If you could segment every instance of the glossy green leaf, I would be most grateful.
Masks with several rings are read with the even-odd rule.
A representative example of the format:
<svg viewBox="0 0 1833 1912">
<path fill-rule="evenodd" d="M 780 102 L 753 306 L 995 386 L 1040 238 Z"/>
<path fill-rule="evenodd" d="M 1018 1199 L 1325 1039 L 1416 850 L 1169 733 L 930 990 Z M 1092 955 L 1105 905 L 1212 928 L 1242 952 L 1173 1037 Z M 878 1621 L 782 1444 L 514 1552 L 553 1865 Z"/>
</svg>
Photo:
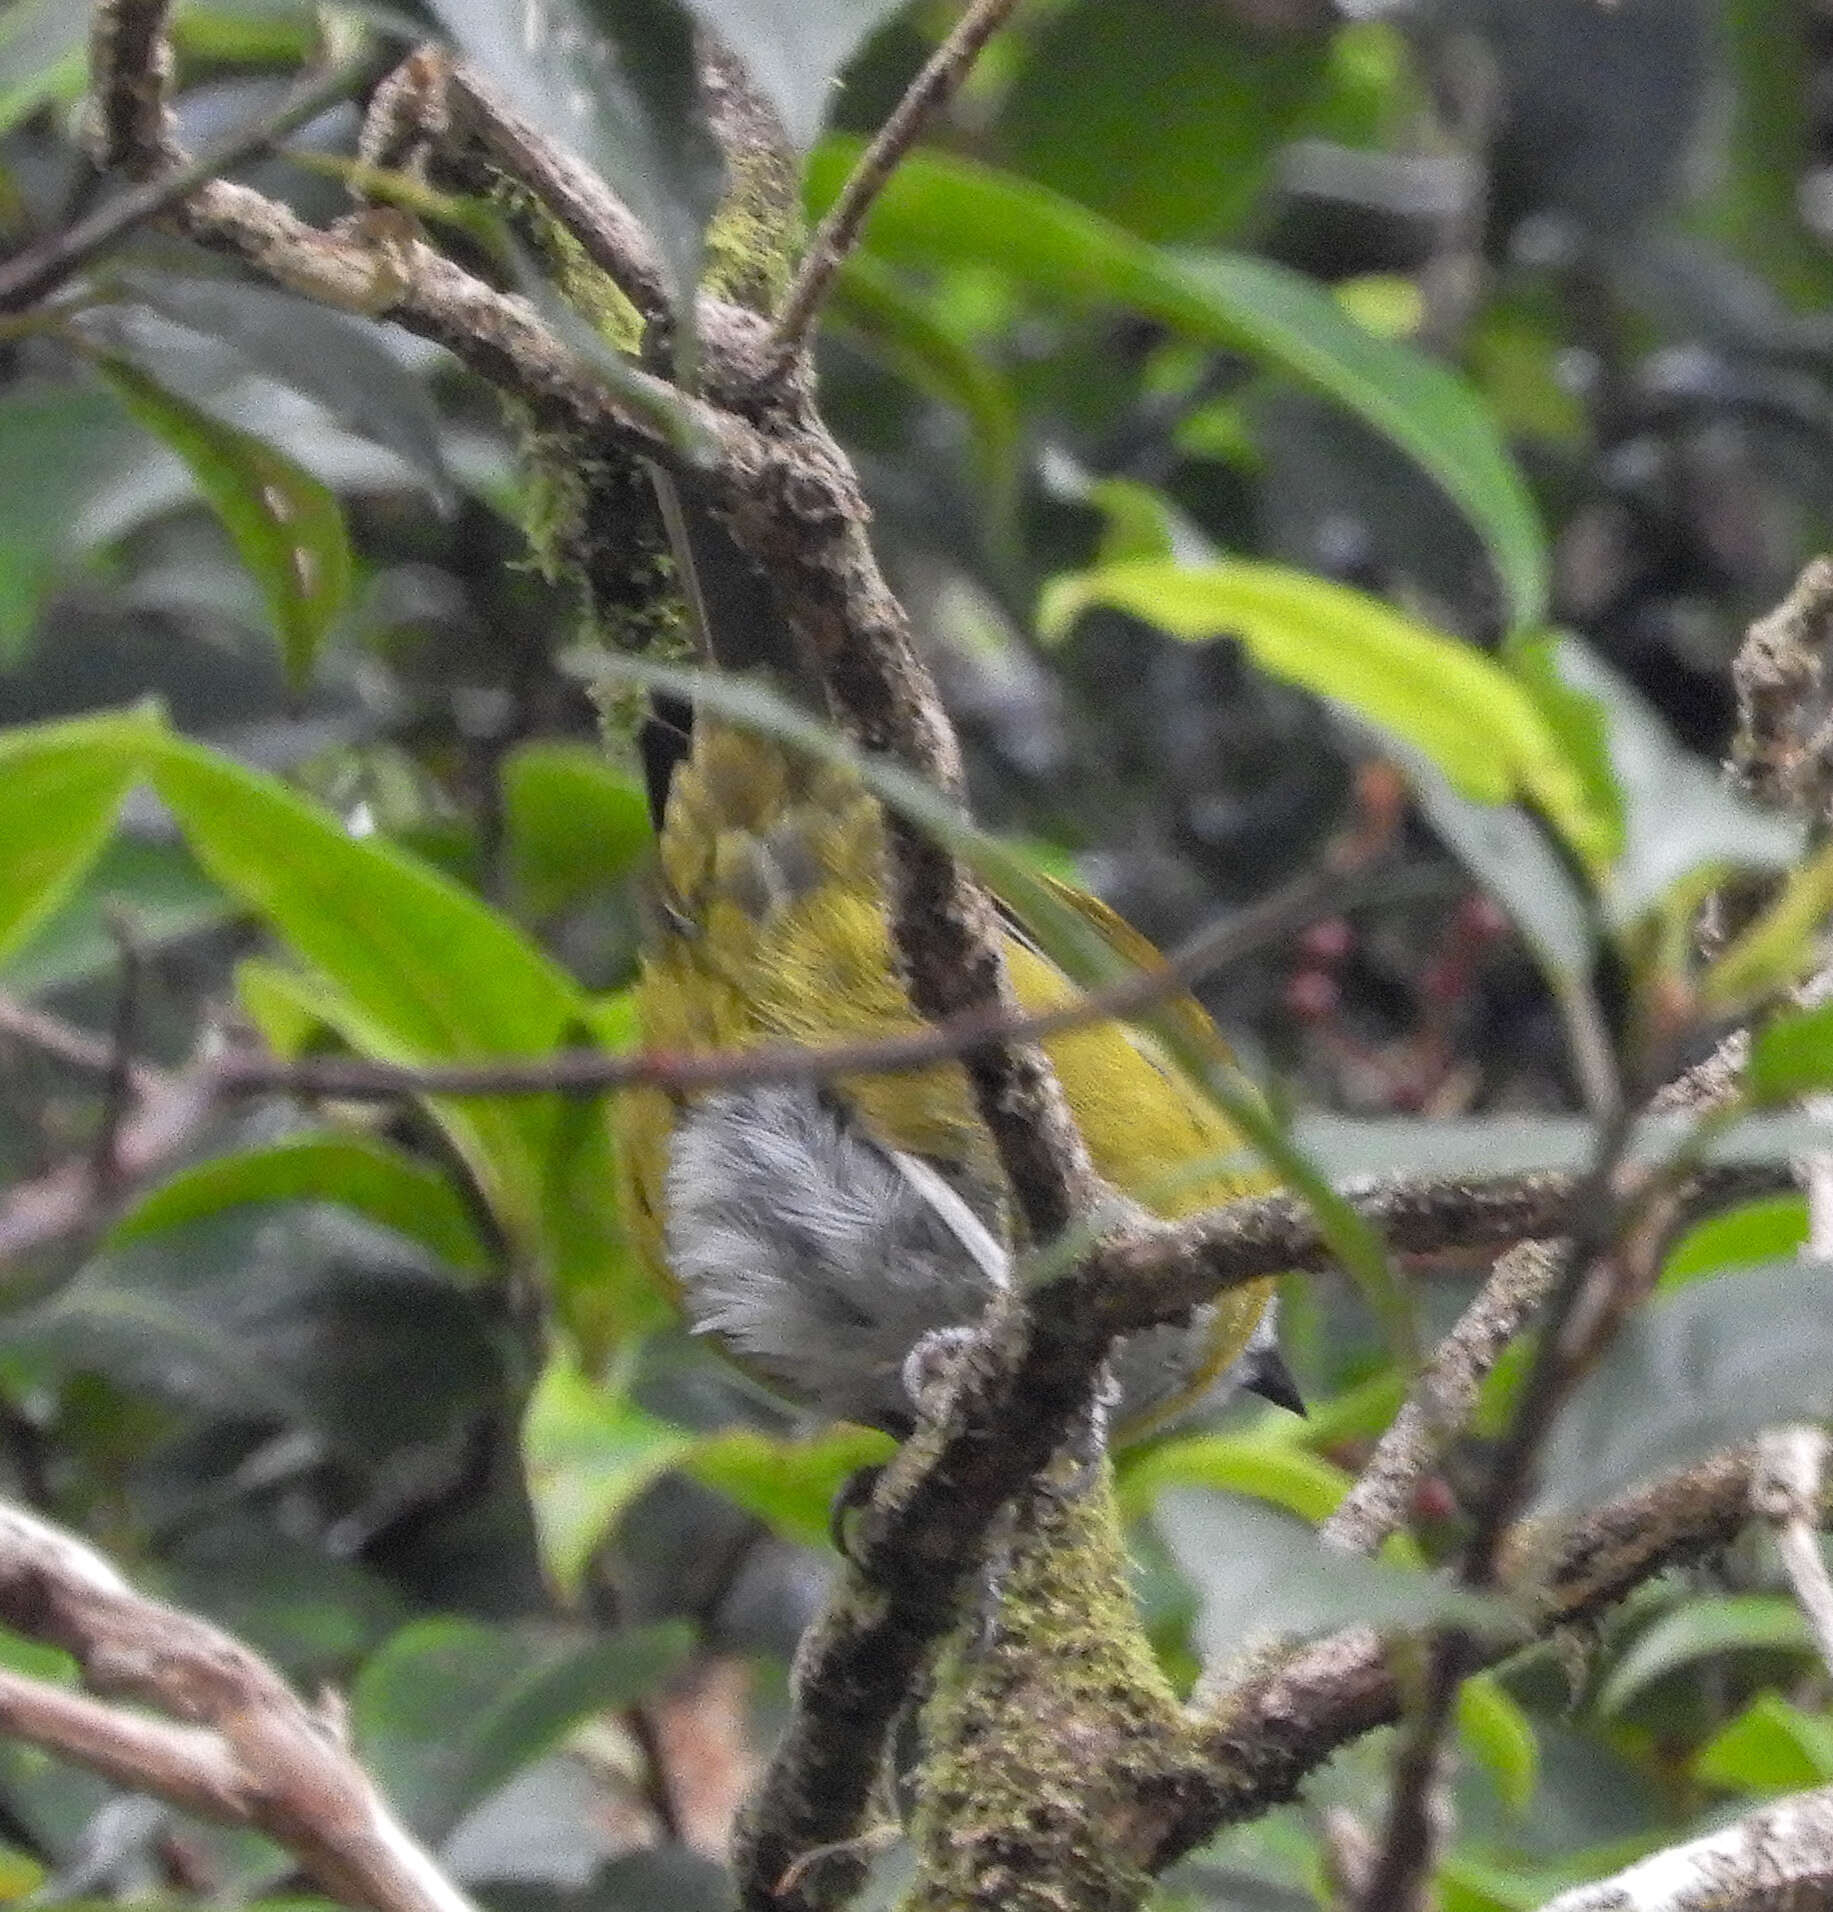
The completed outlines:
<svg viewBox="0 0 1833 1912">
<path fill-rule="evenodd" d="M 1695 1597 L 1677 1605 L 1643 1631 L 1611 1670 L 1595 1701 L 1600 1714 L 1616 1715 L 1660 1679 L 1723 1654 L 1754 1651 L 1813 1654 L 1812 1635 L 1796 1603 L 1790 1597 L 1763 1593 Z"/>
<path fill-rule="evenodd" d="M 625 1510 L 649 1485 L 694 1450 L 695 1436 L 641 1411 L 615 1388 L 592 1383 L 564 1354 L 549 1359 L 527 1405 L 522 1428 L 523 1455 L 544 1566 L 553 1584 L 565 1599 L 575 1596 L 594 1553 L 608 1539 Z"/>
<path fill-rule="evenodd" d="M 840 1488 L 863 1467 L 883 1465 L 896 1450 L 890 1437 L 875 1430 L 845 1424 L 804 1440 L 781 1438 L 750 1429 L 733 1429 L 703 1438 L 683 1463 L 685 1471 L 763 1520 L 778 1536 L 813 1548 L 830 1546 L 830 1520 Z"/>
<path fill-rule="evenodd" d="M 1224 561 L 1198 568 L 1148 562 L 1117 564 L 1053 580 L 1040 605 L 1039 627 L 1047 637 L 1060 637 L 1083 610 L 1094 604 L 1120 609 L 1180 638 L 1237 637 L 1260 668 L 1341 704 L 1365 720 L 1396 735 L 1431 761 L 1460 795 L 1492 806 L 1523 798 L 1535 802 L 1574 845 L 1594 850 L 1591 821 L 1582 786 L 1538 710 L 1509 674 L 1469 646 L 1424 626 L 1367 593 L 1279 566 L 1246 561 Z"/>
<path fill-rule="evenodd" d="M 1698 1753 L 1692 1769 L 1696 1781 L 1737 1792 L 1762 1794 L 1803 1790 L 1833 1781 L 1833 1720 L 1822 1713 L 1807 1712 L 1776 1693 L 1764 1693 Z"/>
<path fill-rule="evenodd" d="M 422 1837 L 436 1840 L 507 1780 L 554 1749 L 574 1726 L 598 1713 L 627 1708 L 677 1671 L 692 1649 L 692 1629 L 676 1622 L 601 1636 L 581 1631 L 544 1632 L 439 1617 L 418 1621 L 401 1630 L 365 1663 L 351 1692 L 351 1724 L 357 1751 Z"/>
<path fill-rule="evenodd" d="M 136 776 L 135 753 L 151 726 L 138 718 L 96 718 L 0 731 L 0 956 L 17 950 L 66 903 L 100 855 L 113 830 L 117 810 Z"/>
<path fill-rule="evenodd" d="M 384 1142 L 366 1136 L 306 1135 L 208 1160 L 180 1172 L 143 1197 L 111 1230 L 107 1241 L 117 1246 L 236 1206 L 291 1201 L 318 1201 L 338 1204 L 417 1242 L 451 1268 L 478 1271 L 490 1264 L 471 1217 L 449 1180 Z"/>
<path fill-rule="evenodd" d="M 617 882 L 634 868 L 653 842 L 646 799 L 639 783 L 607 761 L 602 751 L 587 745 L 557 740 L 536 740 L 517 747 L 506 759 L 502 770 L 505 823 L 511 867 L 521 896 L 532 915 L 546 916 Z"/>
<path fill-rule="evenodd" d="M 1547 587 L 1547 548 L 1533 503 L 1479 396 L 1459 376 L 1418 352 L 1367 333 L 1325 290 L 1275 264 L 1233 255 L 1173 253 L 1150 245 L 1048 189 L 957 158 L 919 152 L 901 165 L 880 197 L 867 230 L 867 248 L 885 259 L 925 267 L 964 263 L 992 267 L 1044 296 L 1127 305 L 1203 343 L 1245 353 L 1335 398 L 1418 462 L 1449 495 L 1484 538 L 1503 584 L 1511 625 L 1534 625 L 1543 616 Z M 811 160 L 808 195 L 818 209 L 835 196 L 858 151 L 851 142 L 830 141 Z"/>
<path fill-rule="evenodd" d="M 1823 1263 L 1794 1260 L 1728 1272 L 1660 1294 L 1631 1318 L 1562 1412 L 1545 1454 L 1545 1504 L 1567 1508 L 1599 1499 L 1636 1479 L 1735 1444 L 1772 1425 L 1833 1417 L 1833 1273 Z"/>
<path fill-rule="evenodd" d="M 31 638 L 41 607 L 55 587 L 68 581 L 85 499 L 131 452 L 137 436 L 116 401 L 101 388 L 31 381 L 0 392 L 0 472 L 31 475 L 31 483 L 9 482 L 5 510 L 0 513 L 0 667 L 14 664 Z"/>
<path fill-rule="evenodd" d="M 261 589 L 277 633 L 286 670 L 295 686 L 308 681 L 320 645 L 344 604 L 350 584 L 351 556 L 341 508 L 332 492 L 282 452 L 169 391 L 125 358 L 106 354 L 95 363 L 133 416 L 179 455 L 231 537 L 240 558 Z"/>
</svg>

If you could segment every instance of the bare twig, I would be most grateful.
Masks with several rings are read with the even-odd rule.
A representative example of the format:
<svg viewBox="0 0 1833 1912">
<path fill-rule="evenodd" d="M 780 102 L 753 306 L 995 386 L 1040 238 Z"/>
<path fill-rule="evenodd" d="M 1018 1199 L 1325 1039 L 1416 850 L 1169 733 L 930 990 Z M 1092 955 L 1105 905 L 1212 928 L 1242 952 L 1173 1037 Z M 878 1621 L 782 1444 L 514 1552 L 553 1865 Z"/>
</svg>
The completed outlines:
<svg viewBox="0 0 1833 1912">
<path fill-rule="evenodd" d="M 1501 1255 L 1491 1275 L 1438 1348 L 1411 1395 L 1384 1434 L 1350 1492 L 1319 1531 L 1324 1544 L 1369 1555 L 1405 1521 L 1412 1492 L 1469 1418 L 1483 1381 L 1501 1353 L 1545 1299 L 1560 1264 L 1556 1246 L 1544 1241 L 1524 1240 Z"/>
<path fill-rule="evenodd" d="M 1833 1788 L 1824 1788 L 1771 1803 L 1701 1838 L 1659 1852 L 1606 1880 L 1566 1891 L 1548 1902 L 1542 1912 L 1740 1912 L 1803 1912 L 1833 1903 Z"/>
<path fill-rule="evenodd" d="M 0 1722 L 6 1730 L 130 1785 L 229 1824 L 255 1826 L 284 1845 L 319 1885 L 344 1902 L 385 1912 L 472 1912 L 469 1903 L 394 1818 L 326 1720 L 312 1713 L 261 1658 L 202 1620 L 136 1593 L 97 1552 L 36 1516 L 0 1504 L 0 1621 L 73 1654 L 90 1689 L 156 1707 L 177 1724 L 158 1722 L 10 1675 L 0 1682 Z"/>
<path fill-rule="evenodd" d="M 363 58 L 341 65 L 299 88 L 276 108 L 206 146 L 198 155 L 108 201 L 78 223 L 37 243 L 0 265 L 0 311 L 17 310 L 37 302 L 135 230 L 159 219 L 200 187 L 266 151 L 357 89 L 371 67 Z"/>
<path fill-rule="evenodd" d="M 1013 11 L 1018 0 L 976 0 L 933 55 L 867 147 L 836 200 L 818 226 L 776 321 L 773 337 L 779 363 L 793 359 L 805 347 L 838 271 L 857 241 L 868 210 L 901 160 L 958 90 L 985 45 Z"/>
<path fill-rule="evenodd" d="M 1824 1431 L 1807 1425 L 1778 1430 L 1760 1440 L 1751 1489 L 1753 1511 L 1769 1525 L 1786 1573 L 1829 1671 L 1833 1673 L 1833 1584 L 1817 1536 L 1829 1442 Z"/>
</svg>

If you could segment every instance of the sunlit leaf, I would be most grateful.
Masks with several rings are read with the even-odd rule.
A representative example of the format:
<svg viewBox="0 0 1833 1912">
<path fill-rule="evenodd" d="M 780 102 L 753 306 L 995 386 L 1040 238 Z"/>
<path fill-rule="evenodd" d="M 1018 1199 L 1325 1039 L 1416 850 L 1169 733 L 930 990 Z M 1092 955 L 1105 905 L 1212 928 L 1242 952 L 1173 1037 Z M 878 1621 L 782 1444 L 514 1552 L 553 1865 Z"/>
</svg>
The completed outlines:
<svg viewBox="0 0 1833 1912">
<path fill-rule="evenodd" d="M 1517 1814 L 1525 1812 L 1533 1797 L 1539 1774 L 1539 1744 L 1530 1717 L 1491 1674 L 1480 1674 L 1466 1681 L 1459 1689 L 1457 1714 L 1460 1736 L 1467 1750 L 1489 1771 L 1504 1802 Z"/>
<path fill-rule="evenodd" d="M 830 1523 L 837 1495 L 849 1479 L 862 1468 L 884 1464 L 896 1450 L 889 1435 L 846 1424 L 805 1440 L 787 1439 L 748 1429 L 733 1429 L 703 1438 L 683 1462 L 684 1470 L 766 1522 L 779 1536 L 813 1548 L 830 1545 Z"/>
<path fill-rule="evenodd" d="M 1504 585 L 1511 625 L 1534 625 L 1544 613 L 1548 561 L 1544 536 L 1528 493 L 1479 395 L 1454 373 L 1411 348 L 1378 338 L 1357 324 L 1324 289 L 1281 267 L 1237 255 L 1175 253 L 1153 247 L 1044 187 L 956 158 L 919 152 L 898 168 L 877 203 L 867 236 L 868 249 L 885 259 L 925 267 L 961 262 L 992 267 L 1044 296 L 1128 306 L 1204 343 L 1245 353 L 1327 393 L 1417 461 L 1449 495 L 1484 538 Z M 832 201 L 858 152 L 854 143 L 833 139 L 812 158 L 807 193 L 817 210 Z"/>
<path fill-rule="evenodd" d="M 1659 1281 L 1663 1289 L 1736 1267 L 1785 1260 L 1797 1254 L 1808 1238 L 1807 1198 L 1799 1193 L 1763 1198 L 1701 1221 L 1683 1233 L 1668 1251 Z"/>
<path fill-rule="evenodd" d="M 1352 1478 L 1341 1469 L 1303 1449 L 1248 1436 L 1202 1433 L 1166 1439 L 1120 1459 L 1118 1481 L 1122 1507 L 1131 1518 L 1148 1512 L 1159 1494 L 1172 1487 L 1201 1487 L 1248 1495 L 1285 1509 L 1314 1524 L 1334 1512 Z"/>
<path fill-rule="evenodd" d="M 1091 603 L 1115 607 L 1182 638 L 1237 637 L 1259 667 L 1341 704 L 1363 719 L 1400 737 L 1430 760 L 1462 796 L 1491 805 L 1527 797 L 1586 855 L 1599 850 L 1583 788 L 1538 710 L 1511 676 L 1472 648 L 1423 625 L 1369 594 L 1277 565 L 1227 560 L 1201 567 L 1144 562 L 1111 565 L 1054 580 L 1040 605 L 1039 628 L 1056 637 Z"/>
<path fill-rule="evenodd" d="M 1706 1784 L 1745 1793 L 1794 1792 L 1833 1781 L 1833 1719 L 1803 1710 L 1778 1694 L 1763 1693 L 1699 1752 L 1693 1763 L 1693 1777 Z"/>
<path fill-rule="evenodd" d="M 502 769 L 505 822 L 511 867 L 529 911 L 536 916 L 551 914 L 595 890 L 608 888 L 631 870 L 653 841 L 646 799 L 638 781 L 613 766 L 599 749 L 560 740 L 537 740 L 519 746 L 507 756 Z"/>
</svg>

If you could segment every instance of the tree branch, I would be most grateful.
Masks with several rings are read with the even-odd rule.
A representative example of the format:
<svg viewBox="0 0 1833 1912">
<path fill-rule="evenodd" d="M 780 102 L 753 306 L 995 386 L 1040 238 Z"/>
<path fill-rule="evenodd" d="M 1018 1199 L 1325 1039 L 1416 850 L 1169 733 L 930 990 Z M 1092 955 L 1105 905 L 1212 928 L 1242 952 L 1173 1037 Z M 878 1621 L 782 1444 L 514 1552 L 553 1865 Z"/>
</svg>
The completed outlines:
<svg viewBox="0 0 1833 1912">
<path fill-rule="evenodd" d="M 256 1827 L 286 1847 L 319 1885 L 343 1902 L 387 1912 L 472 1912 L 468 1901 L 401 1827 L 325 1719 L 309 1710 L 264 1660 L 207 1622 L 136 1593 L 98 1553 L 35 1515 L 0 1504 L 0 1623 L 73 1654 L 90 1689 L 156 1707 L 177 1724 L 158 1722 L 13 1675 L 0 1676 L 0 1726 L 34 1744 L 82 1762 L 107 1777 L 224 1823 Z"/>
</svg>

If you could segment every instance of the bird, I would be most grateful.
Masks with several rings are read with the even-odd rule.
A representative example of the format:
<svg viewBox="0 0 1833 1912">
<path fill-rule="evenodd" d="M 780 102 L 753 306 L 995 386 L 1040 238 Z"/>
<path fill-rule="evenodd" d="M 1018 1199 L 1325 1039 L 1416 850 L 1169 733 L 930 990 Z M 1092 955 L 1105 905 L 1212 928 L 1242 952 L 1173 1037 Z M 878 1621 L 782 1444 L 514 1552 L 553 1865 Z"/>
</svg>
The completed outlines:
<svg viewBox="0 0 1833 1912">
<path fill-rule="evenodd" d="M 949 1061 L 917 1072 L 752 1083 L 685 1093 L 643 1087 L 621 1099 L 619 1156 L 627 1227 L 639 1256 L 677 1297 L 689 1324 L 770 1389 L 829 1417 L 907 1434 L 916 1420 L 911 1361 L 933 1338 L 968 1329 L 1014 1277 L 1013 1227 L 998 1161 L 961 1065 Z M 884 905 L 884 812 L 848 769 L 703 715 L 671 697 L 658 699 L 643 730 L 643 752 L 658 849 L 644 904 L 636 1015 L 645 1048 L 681 1054 L 769 1045 L 829 1046 L 905 1034 L 921 1026 L 900 979 Z M 1100 1176 L 1170 1219 L 1264 1187 L 1254 1170 L 1219 1166 L 1156 1194 L 1177 1171 L 1237 1154 L 1240 1140 L 1224 1116 L 1140 1032 L 1109 1021 L 1075 1027 L 1043 1041 Z M 1133 1441 L 1238 1385 L 1301 1413 L 1303 1404 L 1278 1352 L 1271 1281 L 1229 1291 L 1183 1324 L 1153 1328 L 1122 1341 L 1112 1355 L 1112 1439 Z M 1013 924 L 1004 929 L 1004 958 L 1019 1005 L 1035 1011 L 1074 1001 L 1076 989 Z M 1065 893 L 1124 948 L 1150 954 L 1145 940 L 1086 891 Z"/>
</svg>

